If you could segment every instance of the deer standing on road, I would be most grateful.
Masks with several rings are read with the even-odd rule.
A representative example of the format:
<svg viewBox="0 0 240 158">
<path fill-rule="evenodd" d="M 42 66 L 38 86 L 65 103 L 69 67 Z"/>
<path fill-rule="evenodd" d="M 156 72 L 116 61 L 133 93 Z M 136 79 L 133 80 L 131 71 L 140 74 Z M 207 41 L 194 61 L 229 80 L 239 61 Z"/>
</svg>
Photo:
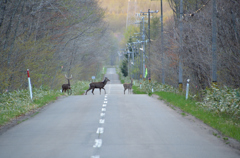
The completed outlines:
<svg viewBox="0 0 240 158">
<path fill-rule="evenodd" d="M 101 82 L 93 82 L 89 84 L 89 89 L 87 90 L 86 91 L 85 95 L 87 95 L 87 92 L 92 89 L 93 96 L 95 94 L 93 93 L 95 88 L 99 88 L 100 90 L 100 95 L 101 93 L 101 89 L 104 89 L 105 91 L 105 95 L 106 93 L 106 91 L 104 87 L 107 83 L 109 81 L 110 81 L 106 76 L 105 79 Z"/>
<path fill-rule="evenodd" d="M 131 79 L 131 83 L 125 83 L 123 84 L 124 90 L 124 95 L 125 93 L 125 92 L 128 88 L 128 94 L 130 89 L 130 94 L 131 92 L 131 91 L 133 83 L 133 79 Z"/>
<path fill-rule="evenodd" d="M 72 74 L 71 77 L 67 77 L 65 73 L 65 77 L 68 81 L 68 84 L 63 84 L 62 87 L 62 92 L 66 91 L 64 92 L 68 91 L 68 93 L 70 89 L 71 91 L 70 81 L 72 78 Z"/>
</svg>

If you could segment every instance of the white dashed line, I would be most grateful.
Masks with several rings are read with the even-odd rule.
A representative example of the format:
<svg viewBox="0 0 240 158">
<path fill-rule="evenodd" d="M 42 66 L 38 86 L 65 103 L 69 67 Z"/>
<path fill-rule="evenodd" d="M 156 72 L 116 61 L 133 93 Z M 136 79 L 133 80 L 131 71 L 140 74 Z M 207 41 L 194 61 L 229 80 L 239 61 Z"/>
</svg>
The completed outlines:
<svg viewBox="0 0 240 158">
<path fill-rule="evenodd" d="M 102 134 L 104 132 L 104 128 L 103 127 L 99 127 L 96 132 L 98 134 Z"/>
<path fill-rule="evenodd" d="M 108 105 L 104 104 L 101 106 L 105 107 Z"/>
<path fill-rule="evenodd" d="M 105 120 L 104 119 L 100 119 L 99 122 L 100 124 L 104 124 L 105 122 Z"/>
<path fill-rule="evenodd" d="M 105 123 L 105 119 L 103 119 L 105 115 L 107 104 L 108 103 L 107 100 L 107 94 L 105 94 L 104 102 L 102 106 L 103 108 L 102 107 L 100 115 L 101 119 L 99 121 L 100 124 L 104 124 Z M 102 145 L 102 139 L 95 139 L 95 145 L 94 143 L 93 148 L 100 148 Z M 103 127 L 99 127 L 99 129 L 98 127 L 96 133 L 99 134 L 98 138 L 100 138 L 100 134 L 103 134 L 104 130 L 104 129 Z M 100 158 L 100 155 L 94 155 L 92 156 L 90 157 L 92 158 Z"/>
<path fill-rule="evenodd" d="M 100 139 L 95 139 L 95 145 L 92 147 L 96 148 L 100 148 L 102 145 L 102 140 Z"/>
</svg>

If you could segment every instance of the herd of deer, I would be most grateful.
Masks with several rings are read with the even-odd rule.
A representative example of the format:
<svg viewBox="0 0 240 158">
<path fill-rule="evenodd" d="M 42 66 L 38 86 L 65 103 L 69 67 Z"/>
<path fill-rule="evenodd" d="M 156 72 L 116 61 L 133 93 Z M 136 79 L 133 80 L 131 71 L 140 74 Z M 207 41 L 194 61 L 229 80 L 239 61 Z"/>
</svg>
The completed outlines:
<svg viewBox="0 0 240 158">
<path fill-rule="evenodd" d="M 87 92 L 92 89 L 93 96 L 94 94 L 94 90 L 95 88 L 99 88 L 100 90 L 100 95 L 101 93 L 101 89 L 104 89 L 106 95 L 106 91 L 104 87 L 107 83 L 109 81 L 110 81 L 106 76 L 105 79 L 101 82 L 93 82 L 89 84 L 89 88 L 90 89 L 86 90 L 85 95 L 87 95 Z M 64 92 L 69 91 L 67 92 L 71 94 L 71 90 L 70 81 L 72 78 L 72 74 L 71 77 L 67 77 L 65 74 L 65 78 L 68 80 L 68 84 L 63 84 L 62 87 L 62 92 Z M 128 88 L 128 93 L 130 92 L 131 94 L 131 91 L 133 83 L 133 79 L 131 79 L 131 83 L 125 83 L 123 84 L 124 90 L 124 95 L 125 93 L 125 92 Z"/>
</svg>

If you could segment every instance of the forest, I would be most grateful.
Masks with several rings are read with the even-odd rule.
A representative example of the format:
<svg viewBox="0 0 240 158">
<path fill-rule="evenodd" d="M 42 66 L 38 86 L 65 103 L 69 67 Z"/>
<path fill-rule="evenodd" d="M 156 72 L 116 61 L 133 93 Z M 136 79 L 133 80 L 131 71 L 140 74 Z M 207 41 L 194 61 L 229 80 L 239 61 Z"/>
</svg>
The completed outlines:
<svg viewBox="0 0 240 158">
<path fill-rule="evenodd" d="M 27 69 L 30 69 L 30 75 L 33 87 L 38 87 L 43 85 L 48 86 L 53 89 L 60 88 L 62 84 L 67 82 L 64 76 L 73 76 L 73 80 L 88 80 L 92 76 L 97 74 L 104 64 L 111 64 L 111 54 L 116 47 L 115 40 L 111 32 L 108 31 L 108 25 L 104 22 L 105 10 L 100 7 L 98 1 L 94 0 L 2 0 L 0 3 L 0 54 L 1 58 L 0 67 L 0 92 L 10 91 L 14 90 L 27 88 Z"/>
<path fill-rule="evenodd" d="M 129 48 L 125 47 L 129 41 L 134 42 L 142 40 L 143 25 L 133 23 L 141 20 L 141 16 L 136 18 L 136 13 L 145 12 L 149 9 L 159 11 L 155 14 L 151 14 L 150 33 L 148 36 L 148 24 L 144 22 L 146 39 L 151 36 L 150 42 L 145 43 L 146 51 L 146 66 L 149 72 L 147 77 L 158 82 L 178 87 L 179 82 L 186 84 L 188 78 L 191 82 L 190 86 L 192 90 L 196 92 L 211 86 L 213 79 L 213 63 L 217 65 L 215 69 L 217 77 L 216 81 L 218 85 L 239 88 L 240 84 L 240 41 L 239 37 L 240 29 L 240 1 L 234 0 L 163 0 L 163 24 L 161 25 L 160 0 L 86 0 L 2 0 L 0 3 L 0 61 L 0 93 L 13 90 L 24 89 L 28 88 L 27 81 L 27 69 L 29 69 L 33 87 L 38 87 L 45 85 L 53 89 L 60 89 L 61 84 L 68 82 L 64 76 L 73 76 L 73 81 L 84 80 L 90 80 L 92 76 L 97 76 L 100 70 L 106 65 L 113 65 L 118 64 L 120 57 L 118 53 Z M 129 70 L 134 74 L 134 78 L 139 79 L 142 72 L 142 53 L 139 49 L 135 55 L 135 65 Z M 127 63 L 127 58 L 121 55 L 122 63 Z M 181 68 L 182 81 L 179 81 L 179 68 Z M 182 1 L 182 11 L 180 14 L 180 3 Z M 215 50 L 215 54 L 213 56 L 213 46 Z M 213 37 L 213 27 L 215 32 Z M 137 37 L 136 38 L 136 34 L 141 34 Z M 163 29 L 161 35 L 161 26 Z M 215 44 L 212 42 L 215 38 Z"/>
<path fill-rule="evenodd" d="M 170 17 L 163 12 L 163 30 L 161 35 L 160 13 L 152 16 L 150 26 L 151 34 L 150 32 L 151 41 L 145 44 L 146 50 L 145 54 L 146 58 L 146 66 L 148 69 L 148 75 L 146 79 L 150 77 L 152 80 L 156 80 L 161 83 L 171 85 L 177 88 L 180 84 L 186 85 L 188 79 L 190 79 L 190 87 L 193 93 L 211 86 L 213 82 L 220 86 L 225 86 L 233 88 L 239 88 L 240 84 L 240 27 L 240 2 L 237 0 L 167 0 L 168 3 L 174 15 Z M 143 27 L 141 26 L 132 25 L 125 33 L 125 42 L 130 43 L 134 45 L 132 48 L 124 48 L 133 53 L 136 47 L 142 47 L 142 45 L 135 45 L 133 43 L 142 39 Z M 129 76 L 137 78 L 142 74 L 142 51 L 135 51 L 135 65 L 131 67 Z M 144 34 L 148 37 L 148 25 L 146 21 Z M 122 63 L 122 69 L 125 63 L 128 65 L 127 56 L 126 56 Z M 137 38 L 133 36 L 138 33 L 142 35 Z M 180 2 L 182 1 L 182 12 L 181 12 Z M 182 76 L 182 80 L 179 79 L 180 72 Z M 215 71 L 216 75 L 214 77 L 213 75 Z M 148 19 L 146 15 L 144 19 Z M 149 74 L 151 71 L 151 77 Z"/>
</svg>

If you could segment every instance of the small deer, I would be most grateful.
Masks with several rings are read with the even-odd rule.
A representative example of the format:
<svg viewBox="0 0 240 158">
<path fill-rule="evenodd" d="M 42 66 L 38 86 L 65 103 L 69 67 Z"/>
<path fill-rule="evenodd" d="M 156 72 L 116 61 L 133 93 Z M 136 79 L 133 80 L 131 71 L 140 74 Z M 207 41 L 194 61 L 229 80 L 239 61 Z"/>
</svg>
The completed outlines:
<svg viewBox="0 0 240 158">
<path fill-rule="evenodd" d="M 72 78 L 72 74 L 70 78 L 67 77 L 65 73 L 65 77 L 68 81 L 68 84 L 63 84 L 62 87 L 62 92 L 63 92 L 66 91 L 64 92 L 71 90 L 70 81 Z"/>
<path fill-rule="evenodd" d="M 106 76 L 105 79 L 101 82 L 93 82 L 89 84 L 89 89 L 87 90 L 86 91 L 85 95 L 87 95 L 87 92 L 92 89 L 93 96 L 95 94 L 93 93 L 95 88 L 99 88 L 100 90 L 100 95 L 101 93 L 101 89 L 104 89 L 105 91 L 105 95 L 106 93 L 106 91 L 104 87 L 107 83 L 109 81 L 110 81 Z"/>
<path fill-rule="evenodd" d="M 123 84 L 124 90 L 124 95 L 125 93 L 125 92 L 128 88 L 128 94 L 130 89 L 130 94 L 131 92 L 131 91 L 133 83 L 133 79 L 131 79 L 131 83 L 125 83 Z"/>
</svg>

